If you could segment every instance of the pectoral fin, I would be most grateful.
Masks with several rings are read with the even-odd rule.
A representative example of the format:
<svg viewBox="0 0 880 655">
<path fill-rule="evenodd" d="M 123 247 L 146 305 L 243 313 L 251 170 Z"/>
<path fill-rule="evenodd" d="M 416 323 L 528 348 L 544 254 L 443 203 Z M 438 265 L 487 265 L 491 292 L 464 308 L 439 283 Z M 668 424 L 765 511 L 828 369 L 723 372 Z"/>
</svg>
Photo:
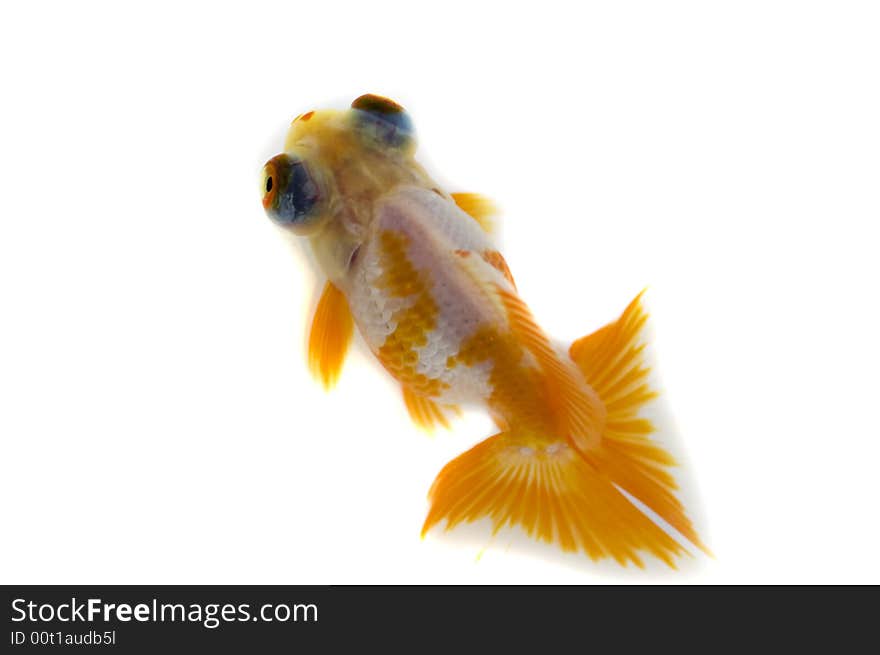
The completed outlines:
<svg viewBox="0 0 880 655">
<path fill-rule="evenodd" d="M 310 371 L 328 390 L 334 386 L 338 378 L 353 335 L 353 321 L 346 298 L 340 290 L 328 281 L 324 288 L 313 318 L 309 337 L 308 358 Z"/>
</svg>

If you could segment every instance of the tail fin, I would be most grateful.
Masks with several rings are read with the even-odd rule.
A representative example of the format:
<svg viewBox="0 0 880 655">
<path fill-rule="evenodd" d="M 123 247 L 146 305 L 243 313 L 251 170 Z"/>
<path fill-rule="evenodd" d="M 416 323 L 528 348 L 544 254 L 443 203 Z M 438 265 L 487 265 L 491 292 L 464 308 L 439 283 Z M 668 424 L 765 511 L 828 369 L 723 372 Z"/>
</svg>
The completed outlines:
<svg viewBox="0 0 880 655">
<path fill-rule="evenodd" d="M 675 464 L 671 456 L 648 438 L 653 429 L 649 421 L 638 417 L 639 408 L 657 395 L 646 383 L 648 371 L 642 360 L 643 345 L 639 343 L 640 332 L 647 318 L 638 296 L 627 308 L 619 320 L 572 344 L 570 355 L 607 409 L 606 427 L 599 444 L 585 452 L 575 449 L 564 438 L 538 446 L 512 431 L 495 434 L 443 467 L 429 493 L 432 505 L 423 527 L 423 535 L 445 517 L 447 529 L 488 516 L 493 520 L 496 532 L 506 525 L 521 525 L 530 536 L 559 545 L 566 551 L 583 551 L 594 560 L 610 556 L 623 565 L 631 561 L 641 567 L 640 551 L 648 551 L 674 568 L 674 558 L 685 550 L 622 494 L 620 488 L 640 500 L 696 546 L 706 551 L 673 492 L 677 485 L 666 468 Z"/>
<path fill-rule="evenodd" d="M 629 305 L 618 320 L 573 343 L 569 354 L 577 364 L 589 385 L 596 391 L 606 407 L 607 415 L 602 447 L 588 455 L 610 480 L 647 505 L 676 530 L 704 552 L 709 552 L 699 539 L 680 502 L 674 495 L 677 485 L 668 468 L 676 465 L 675 459 L 649 438 L 654 429 L 650 421 L 638 417 L 639 410 L 658 395 L 646 382 L 650 371 L 642 359 L 645 346 L 641 339 L 641 332 L 648 317 L 641 304 L 642 291 Z"/>
<path fill-rule="evenodd" d="M 674 557 L 683 551 L 678 544 L 615 489 L 608 479 L 562 440 L 540 451 L 518 444 L 514 434 L 500 433 L 484 441 L 447 464 L 438 475 L 429 494 L 432 505 L 423 527 L 423 535 L 445 517 L 447 530 L 462 522 L 471 522 L 487 516 L 492 518 L 496 532 L 507 525 L 521 525 L 529 535 L 550 543 L 557 543 L 566 551 L 583 551 L 595 560 L 610 556 L 623 565 L 630 561 L 643 567 L 638 551 L 647 550 L 674 568 Z"/>
</svg>

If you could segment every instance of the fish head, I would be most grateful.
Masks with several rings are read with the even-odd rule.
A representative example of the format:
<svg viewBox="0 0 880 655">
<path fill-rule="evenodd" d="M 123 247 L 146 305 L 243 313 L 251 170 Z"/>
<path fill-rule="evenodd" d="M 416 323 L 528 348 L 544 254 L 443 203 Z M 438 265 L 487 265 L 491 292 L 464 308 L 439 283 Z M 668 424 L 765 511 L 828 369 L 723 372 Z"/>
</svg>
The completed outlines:
<svg viewBox="0 0 880 655">
<path fill-rule="evenodd" d="M 274 221 L 301 236 L 312 236 L 333 219 L 342 219 L 363 225 L 369 221 L 369 202 L 396 185 L 417 178 L 413 156 L 416 146 L 411 119 L 401 106 L 393 101 L 376 95 L 369 94 L 357 98 L 347 110 L 326 109 L 306 112 L 295 117 L 287 134 L 284 151 L 269 160 L 263 168 L 261 184 L 263 206 Z"/>
<path fill-rule="evenodd" d="M 310 111 L 295 117 L 287 134 L 284 151 L 269 160 L 262 170 L 261 188 L 263 208 L 274 222 L 295 235 L 309 237 L 321 265 L 332 281 L 344 274 L 352 255 L 368 235 L 377 199 L 401 185 L 428 185 L 431 181 L 414 160 L 416 144 L 412 122 L 407 112 L 394 101 L 368 93 L 354 100 L 349 108 L 343 110 L 329 109 Z"/>
</svg>

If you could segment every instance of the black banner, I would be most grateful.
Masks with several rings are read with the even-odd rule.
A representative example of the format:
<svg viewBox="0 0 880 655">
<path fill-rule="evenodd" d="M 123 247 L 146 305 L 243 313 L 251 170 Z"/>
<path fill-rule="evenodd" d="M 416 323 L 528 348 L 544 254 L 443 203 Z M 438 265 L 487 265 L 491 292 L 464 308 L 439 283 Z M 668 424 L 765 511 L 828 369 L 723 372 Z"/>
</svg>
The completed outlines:
<svg viewBox="0 0 880 655">
<path fill-rule="evenodd" d="M 355 646 L 396 646 L 414 650 L 428 644 L 470 651 L 478 640 L 493 646 L 568 643 L 576 639 L 580 650 L 598 647 L 625 650 L 648 647 L 702 650 L 734 645 L 751 648 L 790 647 L 795 644 L 875 651 L 877 639 L 873 627 L 878 607 L 878 588 L 798 587 L 362 587 L 217 586 L 14 586 L 0 588 L 6 627 L 3 652 L 26 652 L 36 649 L 93 649 L 97 652 L 184 652 L 216 650 L 239 652 L 331 652 Z"/>
</svg>

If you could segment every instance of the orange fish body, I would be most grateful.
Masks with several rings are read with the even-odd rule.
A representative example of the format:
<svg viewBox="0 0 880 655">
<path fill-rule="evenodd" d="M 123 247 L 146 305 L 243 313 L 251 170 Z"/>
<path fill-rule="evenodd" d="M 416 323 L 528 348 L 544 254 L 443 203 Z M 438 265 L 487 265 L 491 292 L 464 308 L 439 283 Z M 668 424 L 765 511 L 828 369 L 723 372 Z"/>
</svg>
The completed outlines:
<svg viewBox="0 0 880 655">
<path fill-rule="evenodd" d="M 355 324 L 377 359 L 400 384 L 410 416 L 421 426 L 447 425 L 447 415 L 459 404 L 486 406 L 501 431 L 444 466 L 430 491 L 431 506 L 422 533 L 445 519 L 447 528 L 489 516 L 497 529 L 516 524 L 537 538 L 599 558 L 642 564 L 640 552 L 649 552 L 671 565 L 684 548 L 635 506 L 619 489 L 640 500 L 696 546 L 705 550 L 674 493 L 673 459 L 650 438 L 653 427 L 638 411 L 656 395 L 645 382 L 649 371 L 642 358 L 641 330 L 647 318 L 637 297 L 615 322 L 576 342 L 566 351 L 557 347 L 542 331 L 517 293 L 512 274 L 488 233 L 492 204 L 476 194 L 449 194 L 439 188 L 414 159 L 415 143 L 409 118 L 399 105 L 378 96 L 361 96 L 345 111 L 317 111 L 299 116 L 291 126 L 284 153 L 267 162 L 263 177 L 263 205 L 276 222 L 307 239 L 327 281 L 313 320 L 309 345 L 310 368 L 330 388 L 339 375 Z"/>
</svg>

